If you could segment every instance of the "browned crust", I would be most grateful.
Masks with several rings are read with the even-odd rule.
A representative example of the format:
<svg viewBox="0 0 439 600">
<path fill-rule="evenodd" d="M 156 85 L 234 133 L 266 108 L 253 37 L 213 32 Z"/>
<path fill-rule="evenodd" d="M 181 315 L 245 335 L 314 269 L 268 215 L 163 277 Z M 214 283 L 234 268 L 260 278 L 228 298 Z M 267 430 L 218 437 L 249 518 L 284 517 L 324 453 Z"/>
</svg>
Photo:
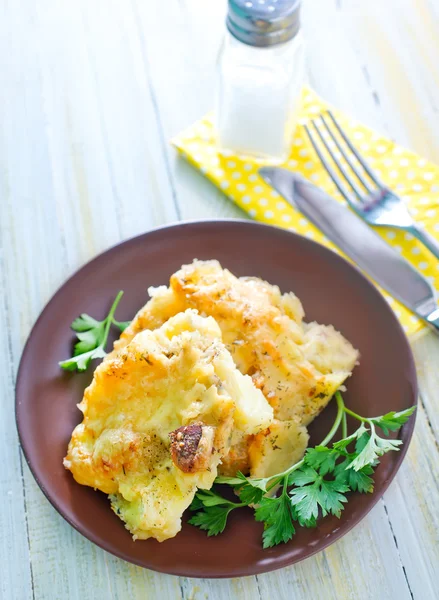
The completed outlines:
<svg viewBox="0 0 439 600">
<path fill-rule="evenodd" d="M 171 456 L 174 463 L 180 470 L 186 473 L 193 473 L 199 471 L 207 470 L 212 450 L 211 443 L 201 443 L 203 436 L 206 442 L 213 436 L 206 435 L 210 428 L 197 424 L 182 426 L 168 434 L 171 441 Z"/>
</svg>

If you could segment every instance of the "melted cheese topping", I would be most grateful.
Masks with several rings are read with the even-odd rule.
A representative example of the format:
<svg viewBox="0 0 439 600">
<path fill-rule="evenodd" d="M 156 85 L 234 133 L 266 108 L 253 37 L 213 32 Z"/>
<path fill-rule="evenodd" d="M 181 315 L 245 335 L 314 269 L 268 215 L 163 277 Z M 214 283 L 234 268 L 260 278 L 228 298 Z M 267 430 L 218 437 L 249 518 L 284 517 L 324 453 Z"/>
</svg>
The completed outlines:
<svg viewBox="0 0 439 600">
<path fill-rule="evenodd" d="M 273 411 L 261 392 L 255 388 L 250 377 L 242 375 L 236 368 L 232 358 L 221 340 L 221 332 L 214 319 L 201 317 L 193 309 L 170 318 L 161 328 L 143 331 L 110 355 L 99 365 L 79 407 L 85 419 L 73 432 L 64 464 L 73 474 L 78 483 L 96 488 L 110 495 L 113 509 L 125 522 L 128 529 L 138 538 L 154 537 L 160 541 L 173 537 L 181 528 L 181 516 L 192 500 L 197 488 L 210 488 L 217 474 L 218 465 L 229 451 L 232 431 L 238 431 L 243 435 L 257 434 L 272 423 Z M 212 441 L 202 470 L 191 473 L 182 472 L 171 459 L 169 434 L 182 426 L 194 423 L 204 426 L 211 433 Z"/>
<path fill-rule="evenodd" d="M 157 328 L 171 316 L 189 308 L 197 309 L 202 314 L 214 317 L 222 332 L 222 338 L 240 372 L 249 375 L 273 408 L 275 417 L 280 422 L 286 421 L 305 427 L 322 411 L 336 391 L 350 375 L 358 359 L 358 352 L 334 327 L 303 322 L 304 312 L 300 300 L 292 293 L 282 294 L 278 287 L 256 278 L 237 278 L 215 260 L 194 262 L 183 267 L 171 277 L 169 287 L 150 288 L 151 299 L 140 311 L 115 345 L 116 350 L 122 348 L 138 331 Z M 259 460 L 264 461 L 264 472 L 272 474 L 278 471 L 279 461 L 272 457 L 267 458 L 267 453 L 271 453 L 269 444 L 262 444 L 238 430 L 234 435 L 232 449 L 219 468 L 224 474 L 231 474 L 239 470 L 253 474 L 260 471 L 257 466 Z M 301 453 L 306 448 L 306 435 L 292 436 L 300 442 Z M 296 454 L 285 439 L 284 454 Z"/>
</svg>

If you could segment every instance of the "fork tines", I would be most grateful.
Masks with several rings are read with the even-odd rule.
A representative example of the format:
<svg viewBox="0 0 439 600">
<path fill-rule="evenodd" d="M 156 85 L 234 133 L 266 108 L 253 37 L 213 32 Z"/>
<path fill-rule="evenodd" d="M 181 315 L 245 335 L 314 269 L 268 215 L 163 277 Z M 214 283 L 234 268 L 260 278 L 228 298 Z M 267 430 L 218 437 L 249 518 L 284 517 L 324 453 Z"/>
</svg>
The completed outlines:
<svg viewBox="0 0 439 600">
<path fill-rule="evenodd" d="M 364 201 L 366 195 L 375 192 L 377 188 L 381 188 L 382 184 L 343 130 L 332 112 L 328 110 L 311 121 L 313 128 L 305 124 L 306 132 L 323 166 L 344 198 L 348 201 L 352 201 L 352 194 L 347 190 L 345 185 L 330 162 L 329 157 L 357 197 L 359 201 Z M 345 164 L 339 159 L 343 157 Z"/>
</svg>

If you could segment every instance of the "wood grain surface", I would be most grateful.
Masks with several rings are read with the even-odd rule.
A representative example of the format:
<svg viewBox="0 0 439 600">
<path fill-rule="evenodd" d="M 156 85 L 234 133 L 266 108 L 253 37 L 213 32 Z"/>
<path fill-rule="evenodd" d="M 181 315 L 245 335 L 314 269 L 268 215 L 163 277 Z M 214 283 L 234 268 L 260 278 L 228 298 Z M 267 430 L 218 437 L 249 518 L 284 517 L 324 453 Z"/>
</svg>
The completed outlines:
<svg viewBox="0 0 439 600">
<path fill-rule="evenodd" d="M 224 29 L 225 0 L 12 0 L 0 0 L 0 454 L 2 466 L 0 473 L 0 598 L 21 600 L 162 599 L 322 599 L 427 600 L 439 598 L 439 340 L 430 333 L 414 342 L 422 396 L 413 440 L 405 462 L 389 491 L 363 522 L 339 542 L 303 563 L 270 574 L 234 580 L 211 581 L 161 575 L 129 565 L 97 548 L 70 527 L 46 501 L 30 473 L 19 448 L 14 419 L 14 382 L 22 348 L 38 313 L 67 276 L 101 250 L 159 224 L 184 219 L 243 215 L 236 207 L 173 152 L 169 139 L 212 107 L 215 62 Z M 439 4 L 434 0 L 304 0 L 303 18 L 310 84 L 327 100 L 426 157 L 439 163 Z"/>
</svg>

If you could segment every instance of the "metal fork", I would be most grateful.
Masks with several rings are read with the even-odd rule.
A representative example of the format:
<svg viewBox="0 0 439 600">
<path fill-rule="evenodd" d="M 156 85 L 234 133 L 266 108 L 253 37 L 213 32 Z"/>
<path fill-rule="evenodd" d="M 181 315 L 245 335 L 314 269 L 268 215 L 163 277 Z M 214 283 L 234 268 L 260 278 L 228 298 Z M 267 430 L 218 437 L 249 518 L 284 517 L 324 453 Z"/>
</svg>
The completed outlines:
<svg viewBox="0 0 439 600">
<path fill-rule="evenodd" d="M 384 226 L 396 228 L 410 233 L 425 245 L 435 256 L 439 259 L 439 243 L 413 220 L 403 200 L 381 182 L 347 136 L 330 110 L 311 121 L 313 128 L 305 124 L 306 132 L 321 162 L 339 191 L 356 213 L 368 223 L 374 226 Z M 341 178 L 326 157 L 324 148 L 342 176 Z M 338 154 L 333 149 L 335 145 L 346 164 L 341 162 Z"/>
</svg>

